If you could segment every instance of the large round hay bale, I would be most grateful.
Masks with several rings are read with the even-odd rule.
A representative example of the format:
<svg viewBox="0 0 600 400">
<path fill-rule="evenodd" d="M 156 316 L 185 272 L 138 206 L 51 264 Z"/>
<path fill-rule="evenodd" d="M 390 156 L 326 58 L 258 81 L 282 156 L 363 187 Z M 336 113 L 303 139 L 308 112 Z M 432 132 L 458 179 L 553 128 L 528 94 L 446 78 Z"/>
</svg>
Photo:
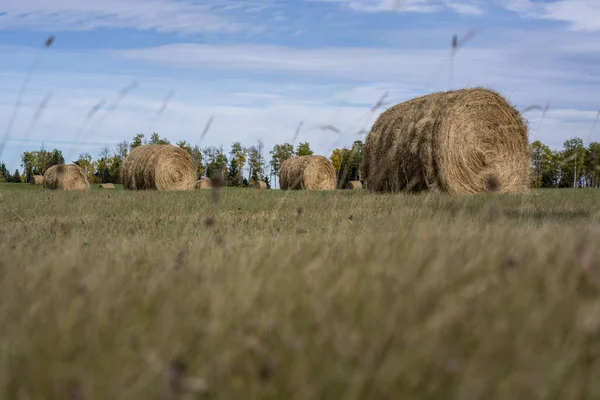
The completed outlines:
<svg viewBox="0 0 600 400">
<path fill-rule="evenodd" d="M 345 188 L 351 190 L 359 190 L 363 189 L 363 186 L 361 182 L 359 181 L 351 181 L 347 183 Z"/>
<path fill-rule="evenodd" d="M 266 189 L 268 188 L 266 182 L 262 181 L 255 181 L 252 185 L 253 188 L 256 189 Z"/>
<path fill-rule="evenodd" d="M 29 183 L 32 185 L 42 185 L 43 183 L 43 175 L 34 175 L 32 176 L 31 177 Z"/>
<path fill-rule="evenodd" d="M 212 181 L 210 178 L 206 177 L 205 177 L 198 180 L 197 180 L 195 185 L 196 189 L 211 189 L 212 187 Z"/>
<path fill-rule="evenodd" d="M 280 183 L 281 190 L 332 190 L 336 189 L 336 172 L 332 163 L 325 157 L 318 155 L 312 155 L 308 156 L 298 156 L 287 159 L 281 164 L 279 177 Z"/>
<path fill-rule="evenodd" d="M 445 92 L 439 92 L 416 98 L 394 106 L 382 113 L 377 119 L 365 141 L 362 173 L 368 190 L 378 192 L 392 192 L 402 190 L 418 191 L 425 190 L 464 194 L 495 190 L 501 192 L 521 192 L 527 190 L 529 178 L 528 128 L 520 113 L 495 91 L 482 88 L 471 88 Z"/>
<path fill-rule="evenodd" d="M 104 183 L 99 186 L 99 189 L 115 189 L 115 187 L 113 183 Z"/>
<path fill-rule="evenodd" d="M 162 190 L 166 191 L 193 190 L 195 186 L 196 176 L 196 163 L 187 151 L 177 146 L 171 145 L 143 145 L 133 149 L 124 161 L 121 170 L 121 180 L 124 189 L 135 190 Z"/>
<path fill-rule="evenodd" d="M 84 172 L 77 164 L 59 164 L 51 167 L 46 170 L 43 176 L 43 186 L 45 189 L 58 190 L 86 190 L 90 189 L 90 185 Z"/>
</svg>

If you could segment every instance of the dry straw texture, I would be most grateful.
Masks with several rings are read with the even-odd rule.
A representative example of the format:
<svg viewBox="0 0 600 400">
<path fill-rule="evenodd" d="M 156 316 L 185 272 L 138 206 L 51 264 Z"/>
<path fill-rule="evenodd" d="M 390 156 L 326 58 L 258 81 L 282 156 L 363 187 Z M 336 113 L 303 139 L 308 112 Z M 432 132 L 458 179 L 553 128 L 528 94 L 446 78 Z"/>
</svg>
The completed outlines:
<svg viewBox="0 0 600 400">
<path fill-rule="evenodd" d="M 325 157 L 318 155 L 313 155 L 309 156 L 298 156 L 285 160 L 281 165 L 279 179 L 280 177 L 280 188 L 283 190 L 332 190 L 336 189 L 336 172 L 332 163 Z"/>
<path fill-rule="evenodd" d="M 32 185 L 42 185 L 44 180 L 42 175 L 33 175 L 30 179 L 29 183 Z"/>
<path fill-rule="evenodd" d="M 346 188 L 347 189 L 354 190 L 358 190 L 363 189 L 363 186 L 361 182 L 359 181 L 351 181 L 347 183 Z"/>
<path fill-rule="evenodd" d="M 46 170 L 43 177 L 43 186 L 45 189 L 58 190 L 86 190 L 90 189 L 90 185 L 84 172 L 77 164 L 61 164 L 59 165 L 54 165 Z"/>
<path fill-rule="evenodd" d="M 110 183 L 104 183 L 99 186 L 100 189 L 115 189 L 115 188 L 114 184 Z"/>
<path fill-rule="evenodd" d="M 172 145 L 145 145 L 137 147 L 128 155 L 123 164 L 121 172 L 121 178 L 124 189 L 135 190 L 150 190 L 154 189 L 167 191 L 186 190 L 194 190 L 196 178 L 196 165 L 192 157 L 182 148 Z"/>
<path fill-rule="evenodd" d="M 253 188 L 258 189 L 267 189 L 267 185 L 266 182 L 262 181 L 257 181 L 252 184 L 252 186 Z"/>
<path fill-rule="evenodd" d="M 206 177 L 204 177 L 203 179 L 197 180 L 195 185 L 196 189 L 211 189 L 212 187 L 212 181 L 210 178 Z"/>
<path fill-rule="evenodd" d="M 518 111 L 496 92 L 485 88 L 471 88 L 445 92 L 438 92 L 410 100 L 392 107 L 381 114 L 366 139 L 362 171 L 368 191 L 391 192 L 402 190 L 418 191 L 423 190 L 461 194 L 475 193 L 491 190 L 502 192 L 522 192 L 527 189 L 529 176 L 528 131 L 526 123 Z"/>
</svg>

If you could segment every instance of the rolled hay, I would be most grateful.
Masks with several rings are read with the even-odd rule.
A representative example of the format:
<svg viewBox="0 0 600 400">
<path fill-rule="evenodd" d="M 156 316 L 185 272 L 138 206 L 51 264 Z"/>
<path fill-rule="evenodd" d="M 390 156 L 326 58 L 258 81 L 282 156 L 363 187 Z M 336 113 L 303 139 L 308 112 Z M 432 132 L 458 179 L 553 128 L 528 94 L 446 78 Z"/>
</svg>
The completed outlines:
<svg viewBox="0 0 600 400">
<path fill-rule="evenodd" d="M 415 191 L 426 190 L 459 194 L 469 194 L 487 191 L 510 192 L 522 192 L 527 190 L 529 178 L 528 128 L 520 113 L 499 94 L 492 90 L 477 87 L 444 92 L 437 92 L 398 104 L 383 112 L 378 118 L 367 136 L 364 147 L 364 155 L 361 171 L 368 190 L 376 192 Z"/>
<path fill-rule="evenodd" d="M 266 182 L 262 181 L 257 181 L 253 183 L 252 186 L 255 189 L 267 189 L 267 185 Z"/>
<path fill-rule="evenodd" d="M 84 172 L 77 164 L 59 164 L 51 167 L 46 170 L 43 176 L 43 186 L 45 189 L 58 190 L 86 190 L 90 189 L 90 185 Z"/>
<path fill-rule="evenodd" d="M 187 151 L 177 146 L 171 145 L 145 145 L 134 148 L 124 161 L 121 170 L 121 181 L 125 190 L 154 190 L 168 191 L 193 190 L 196 182 L 196 163 Z"/>
<path fill-rule="evenodd" d="M 32 185 L 43 185 L 44 178 L 43 175 L 34 175 L 32 176 L 31 177 L 29 183 Z"/>
<path fill-rule="evenodd" d="M 104 183 L 99 186 L 99 189 L 115 189 L 115 187 L 113 183 Z"/>
<path fill-rule="evenodd" d="M 212 187 L 212 181 L 210 178 L 206 177 L 204 177 L 203 179 L 197 180 L 195 185 L 196 189 L 211 189 Z"/>
<path fill-rule="evenodd" d="M 281 164 L 279 177 L 280 183 L 281 190 L 336 190 L 336 172 L 332 163 L 325 157 L 318 155 L 311 155 L 309 156 L 298 156 L 287 159 Z"/>
<path fill-rule="evenodd" d="M 349 182 L 348 182 L 345 188 L 351 190 L 359 190 L 363 189 L 363 186 L 361 182 L 359 181 L 351 181 Z"/>
</svg>

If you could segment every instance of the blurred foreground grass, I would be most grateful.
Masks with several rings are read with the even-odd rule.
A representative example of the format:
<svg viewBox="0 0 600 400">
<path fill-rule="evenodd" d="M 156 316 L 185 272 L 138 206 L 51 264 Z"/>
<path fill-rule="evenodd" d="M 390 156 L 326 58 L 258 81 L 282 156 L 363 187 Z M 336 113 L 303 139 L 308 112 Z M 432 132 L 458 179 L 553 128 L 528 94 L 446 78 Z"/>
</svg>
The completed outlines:
<svg viewBox="0 0 600 400">
<path fill-rule="evenodd" d="M 489 195 L 462 198 L 440 195 L 374 195 L 362 192 L 292 192 L 228 189 L 215 204 L 210 190 L 181 193 L 102 191 L 60 193 L 0 184 L 0 399 L 141 399 L 198 398 L 200 391 L 210 399 L 600 399 L 600 192 L 596 190 L 541 190 L 523 196 Z"/>
</svg>

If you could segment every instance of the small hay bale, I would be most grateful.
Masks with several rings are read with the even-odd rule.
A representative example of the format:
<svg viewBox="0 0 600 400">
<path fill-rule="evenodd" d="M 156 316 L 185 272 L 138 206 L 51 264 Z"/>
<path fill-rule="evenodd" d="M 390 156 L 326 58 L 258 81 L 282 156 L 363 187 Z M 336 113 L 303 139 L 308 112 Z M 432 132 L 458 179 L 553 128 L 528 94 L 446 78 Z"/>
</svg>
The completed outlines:
<svg viewBox="0 0 600 400">
<path fill-rule="evenodd" d="M 528 128 L 520 113 L 495 91 L 479 87 L 443 92 L 437 92 L 398 104 L 383 112 L 377 119 L 365 141 L 362 173 L 368 190 L 376 192 L 415 191 L 426 190 L 459 194 L 469 194 L 493 190 L 500 192 L 523 192 L 528 189 L 530 162 L 528 150 Z M 492 180 L 498 185 L 489 185 Z"/>
<path fill-rule="evenodd" d="M 134 148 L 124 161 L 121 170 L 121 180 L 125 190 L 156 190 L 167 191 L 194 190 L 196 177 L 196 163 L 187 151 L 177 146 L 171 145 L 145 145 Z"/>
<path fill-rule="evenodd" d="M 212 181 L 210 178 L 206 177 L 204 177 L 203 179 L 197 180 L 195 185 L 196 189 L 211 189 L 212 187 Z"/>
<path fill-rule="evenodd" d="M 262 181 L 257 181 L 253 183 L 252 186 L 255 189 L 267 189 L 267 185 L 266 182 Z"/>
<path fill-rule="evenodd" d="M 359 181 L 351 181 L 347 183 L 346 188 L 346 189 L 353 190 L 359 190 L 363 189 L 363 186 L 361 182 Z"/>
<path fill-rule="evenodd" d="M 115 187 L 113 183 L 104 183 L 99 186 L 99 189 L 115 189 Z"/>
<path fill-rule="evenodd" d="M 32 176 L 31 177 L 29 183 L 32 185 L 43 185 L 44 178 L 43 175 L 34 175 Z"/>
<path fill-rule="evenodd" d="M 45 189 L 56 190 L 90 190 L 90 185 L 84 172 L 77 164 L 59 164 L 51 167 L 46 170 L 43 176 L 43 186 Z"/>
<path fill-rule="evenodd" d="M 309 156 L 298 156 L 287 159 L 281 165 L 279 177 L 281 190 L 336 190 L 336 172 L 334 167 L 330 160 L 325 157 L 318 155 L 311 155 Z"/>
</svg>

